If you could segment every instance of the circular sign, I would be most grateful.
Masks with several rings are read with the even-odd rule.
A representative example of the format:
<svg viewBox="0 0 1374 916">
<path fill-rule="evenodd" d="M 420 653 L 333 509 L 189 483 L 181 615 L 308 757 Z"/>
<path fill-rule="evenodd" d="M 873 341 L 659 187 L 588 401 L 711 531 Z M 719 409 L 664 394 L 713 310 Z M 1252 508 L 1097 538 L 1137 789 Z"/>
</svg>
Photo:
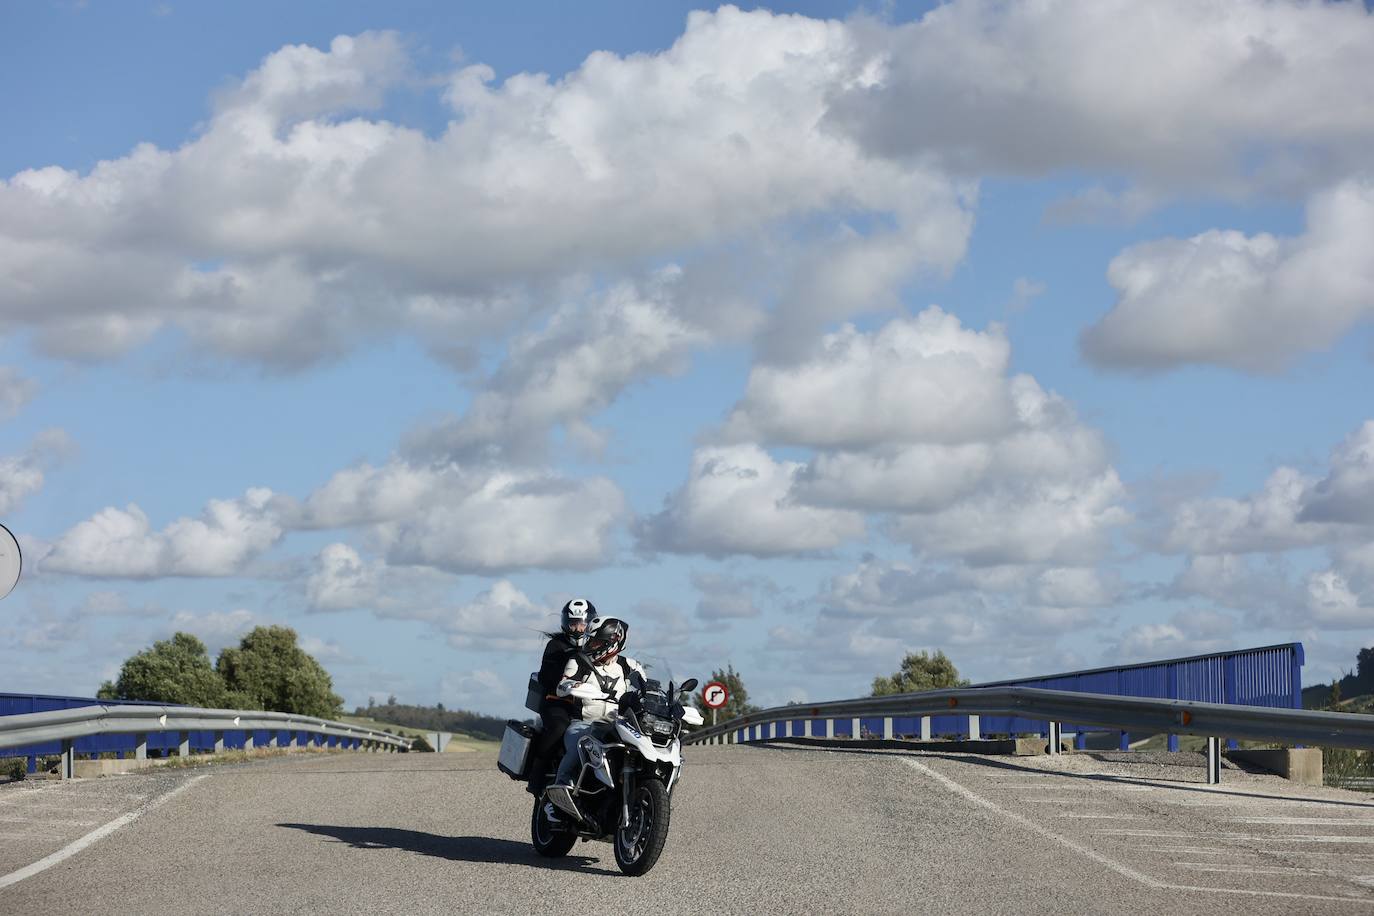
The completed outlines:
<svg viewBox="0 0 1374 916">
<path fill-rule="evenodd" d="M 716 709 L 724 706 L 728 700 L 728 690 L 724 684 L 717 682 L 711 682 L 704 686 L 702 693 L 703 701 L 708 708 Z"/>
<path fill-rule="evenodd" d="M 9 594 L 17 582 L 21 571 L 22 563 L 21 551 L 18 543 L 9 529 L 0 524 L 0 599 Z"/>
</svg>

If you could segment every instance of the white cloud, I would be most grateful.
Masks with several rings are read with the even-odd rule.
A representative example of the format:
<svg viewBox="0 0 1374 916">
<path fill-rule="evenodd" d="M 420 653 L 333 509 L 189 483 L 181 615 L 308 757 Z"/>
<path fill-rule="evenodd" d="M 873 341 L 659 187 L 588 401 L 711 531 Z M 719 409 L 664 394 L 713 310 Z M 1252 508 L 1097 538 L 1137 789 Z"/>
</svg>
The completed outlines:
<svg viewBox="0 0 1374 916">
<path fill-rule="evenodd" d="M 1299 517 L 1302 522 L 1327 522 L 1360 525 L 1374 528 L 1374 419 L 1365 422 L 1332 451 L 1329 474 L 1311 486 L 1305 497 Z"/>
<path fill-rule="evenodd" d="M 331 611 L 365 607 L 376 600 L 379 593 L 380 577 L 378 564 L 365 562 L 354 548 L 344 543 L 332 543 L 322 549 L 315 559 L 313 569 L 306 582 L 307 608 L 312 611 Z"/>
<path fill-rule="evenodd" d="M 410 332 L 443 353 L 521 320 L 549 285 L 571 274 L 642 265 L 676 250 L 722 248 L 808 215 L 842 213 L 900 227 L 856 242 L 853 250 L 891 249 L 891 278 L 921 267 L 948 270 L 962 257 L 971 225 L 966 192 L 927 166 L 868 156 L 852 138 L 823 122 L 833 94 L 868 79 L 877 52 L 860 48 L 846 24 L 726 8 L 690 15 L 684 34 L 664 52 L 623 57 L 599 51 L 562 79 L 520 72 L 497 84 L 489 66 L 468 66 L 447 77 L 444 97 L 454 117 L 437 137 L 391 122 L 350 115 L 376 106 L 407 77 L 410 64 L 397 37 L 382 32 L 338 37 L 327 50 L 285 46 L 225 93 L 201 132 L 174 151 L 145 144 L 82 175 L 56 167 L 25 170 L 0 184 L 0 296 L 9 304 L 1 330 L 29 326 L 47 351 L 71 358 L 107 357 L 138 345 L 164 326 L 176 326 L 217 354 L 289 368 L 327 357 L 379 332 Z M 856 270 L 869 270 L 874 262 L 860 255 Z"/>
<path fill-rule="evenodd" d="M 599 451 L 597 435 L 584 424 L 588 416 L 607 407 L 623 390 L 643 376 L 679 373 L 686 368 L 689 351 L 711 340 L 711 333 L 682 314 L 677 300 L 682 270 L 668 267 L 644 284 L 621 283 L 584 301 L 560 308 L 542 329 L 516 336 L 510 343 L 505 361 L 461 419 L 443 424 L 415 438 L 409 451 L 451 458 L 487 457 L 493 452 L 518 456 L 543 453 L 547 431 L 558 424 Z"/>
<path fill-rule="evenodd" d="M 800 506 L 789 494 L 800 463 L 774 460 L 766 451 L 753 444 L 698 448 L 693 455 L 687 483 L 666 499 L 664 511 L 638 522 L 637 531 L 642 545 L 649 549 L 720 556 L 732 553 L 743 553 L 761 557 L 828 550 L 864 533 L 864 521 L 858 513 Z"/>
<path fill-rule="evenodd" d="M 1367 421 L 1332 450 L 1328 472 L 1318 479 L 1286 465 L 1274 469 L 1260 491 L 1242 498 L 1191 499 L 1177 506 L 1168 528 L 1160 538 L 1162 551 L 1216 554 L 1279 551 L 1318 545 L 1348 547 L 1374 538 L 1374 434 L 1374 421 Z"/>
<path fill-rule="evenodd" d="M 46 473 L 58 466 L 75 451 L 75 445 L 67 433 L 59 429 L 49 429 L 39 434 L 24 452 L 18 455 L 0 456 L 0 516 L 18 512 L 28 498 L 42 490 L 46 479 Z"/>
<path fill-rule="evenodd" d="M 470 648 L 511 652 L 533 652 L 538 650 L 542 633 L 557 626 L 554 610 L 537 605 L 509 580 L 502 579 L 495 582 L 490 589 L 479 594 L 470 603 L 454 608 L 444 608 L 435 615 L 435 622 L 447 636 L 448 643 L 455 648 Z"/>
<path fill-rule="evenodd" d="M 626 515 L 624 496 L 608 478 L 572 480 L 550 474 L 497 472 L 486 478 L 477 489 L 456 494 L 435 493 L 436 500 L 411 518 L 380 529 L 390 564 L 422 564 L 454 572 L 489 573 L 528 568 L 568 569 L 589 568 L 604 564 L 612 554 L 612 536 Z"/>
<path fill-rule="evenodd" d="M 10 419 L 17 415 L 37 393 L 38 383 L 34 380 L 23 376 L 16 368 L 8 366 L 0 366 L 0 420 Z"/>
<path fill-rule="evenodd" d="M 450 464 L 415 464 L 397 457 L 379 469 L 366 464 L 341 471 L 308 497 L 292 523 L 301 527 L 340 527 L 369 526 L 391 565 L 427 565 L 452 572 L 494 573 L 527 568 L 588 568 L 605 562 L 613 549 L 612 537 L 627 513 L 622 492 L 607 478 L 569 479 L 550 472 L 509 467 L 499 470 Z"/>
<path fill-rule="evenodd" d="M 1205 598 L 1221 606 L 1246 612 L 1248 620 L 1259 625 L 1282 626 L 1289 622 L 1294 610 L 1303 603 L 1301 591 L 1293 585 L 1286 570 L 1273 559 L 1258 568 L 1250 556 L 1231 554 L 1207 555 L 1203 554 L 1190 557 L 1187 564 L 1164 590 L 1165 595 L 1172 598 Z"/>
<path fill-rule="evenodd" d="M 1374 628 L 1374 589 L 1362 594 L 1355 591 L 1345 577 L 1335 570 L 1323 570 L 1309 576 L 1306 583 L 1306 609 L 1309 623 L 1328 629 L 1365 629 Z"/>
<path fill-rule="evenodd" d="M 523 684 L 512 684 L 510 678 L 503 677 L 494 670 L 482 668 L 459 674 L 446 674 L 440 680 L 440 696 L 446 708 L 480 712 L 486 710 L 513 706 L 517 701 L 517 693 L 523 690 Z"/>
<path fill-rule="evenodd" d="M 710 620 L 742 619 L 759 617 L 763 612 L 758 601 L 758 593 L 769 595 L 776 593 L 777 587 L 770 581 L 757 578 L 743 578 L 726 574 L 695 571 L 690 576 L 693 587 L 702 595 L 695 610 L 700 617 Z"/>
<path fill-rule="evenodd" d="M 1237 631 L 1237 622 L 1235 616 L 1215 611 L 1194 609 L 1174 615 L 1168 621 L 1135 625 L 1118 635 L 1104 654 L 1109 663 L 1116 664 L 1197 654 L 1234 647 Z"/>
<path fill-rule="evenodd" d="M 837 448 L 861 448 L 903 442 L 954 444 L 989 438 L 1011 427 L 1015 413 L 1003 377 L 1011 351 L 998 325 L 985 334 L 963 328 L 958 318 L 932 306 L 913 318 L 894 319 L 873 335 L 848 326 L 822 339 L 820 353 L 793 365 L 757 365 L 751 372 L 745 395 L 727 422 L 725 435 L 732 440 Z"/>
<path fill-rule="evenodd" d="M 1374 18 L 1361 5 L 1245 0 L 1219 5 L 1170 0 L 1141 4 L 1123 0 L 1077 0 L 1009 5 L 991 0 L 965 0 L 940 5 L 916 22 L 894 28 L 878 22 L 858 23 L 857 40 L 884 53 L 883 64 L 869 82 L 851 87 L 836 100 L 828 120 L 856 132 L 869 148 L 895 157 L 930 158 L 970 173 L 1041 174 L 1068 170 L 1124 173 L 1156 188 L 1302 188 L 1367 165 L 1367 151 L 1374 143 L 1374 101 L 1361 85 L 1367 61 L 1374 55 Z"/>
<path fill-rule="evenodd" d="M 237 609 L 233 611 L 196 613 L 185 611 L 175 613 L 166 629 L 167 638 L 174 632 L 187 632 L 200 638 L 206 645 L 212 661 L 220 649 L 235 645 L 248 631 L 261 622 L 257 615 L 246 609 Z"/>
<path fill-rule="evenodd" d="M 1266 234 L 1247 236 L 1235 231 L 1212 230 L 1186 240 L 1170 239 L 1135 245 L 1119 254 L 1108 267 L 1108 277 L 1119 298 L 1110 312 L 1082 334 L 1081 345 L 1084 355 L 1097 364 L 1111 368 L 1166 369 L 1192 363 L 1207 363 L 1255 372 L 1277 372 L 1298 355 L 1326 347 L 1358 322 L 1374 318 L 1374 270 L 1367 253 L 1374 248 L 1374 180 L 1351 180 L 1314 196 L 1308 206 L 1308 228 L 1303 235 L 1285 240 Z"/>
<path fill-rule="evenodd" d="M 179 518 L 160 531 L 154 531 L 146 514 L 133 503 L 122 510 L 111 506 L 71 528 L 58 538 L 42 562 L 45 571 L 85 576 L 142 579 L 170 576 L 233 576 L 242 572 L 248 563 L 277 542 L 284 533 L 277 516 L 277 502 L 271 490 L 255 487 L 236 500 L 211 500 L 199 519 Z"/>
</svg>

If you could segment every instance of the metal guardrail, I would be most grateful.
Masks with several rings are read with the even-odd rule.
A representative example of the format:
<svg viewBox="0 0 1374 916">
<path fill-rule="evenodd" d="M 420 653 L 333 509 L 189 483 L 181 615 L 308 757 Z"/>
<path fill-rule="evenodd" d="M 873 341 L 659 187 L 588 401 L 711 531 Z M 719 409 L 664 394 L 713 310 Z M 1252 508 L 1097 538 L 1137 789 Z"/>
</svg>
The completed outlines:
<svg viewBox="0 0 1374 916">
<path fill-rule="evenodd" d="M 761 740 L 782 737 L 811 737 L 815 720 L 824 720 L 827 737 L 833 736 L 835 719 L 851 718 L 851 733 L 857 737 L 860 717 L 883 717 L 885 737 L 890 738 L 893 717 L 925 717 L 954 712 L 970 716 L 970 737 L 978 737 L 980 715 L 1009 716 L 1048 723 L 1049 753 L 1059 753 L 1061 723 L 1071 722 L 1141 733 L 1189 734 L 1208 738 L 1209 783 L 1220 780 L 1220 737 L 1365 749 L 1374 749 L 1374 716 L 1356 714 L 1098 694 L 1019 687 L 985 687 L 942 690 L 769 708 L 691 733 L 684 740 L 688 743 Z M 801 720 L 804 735 L 792 735 L 792 725 Z M 778 734 L 777 723 L 786 723 L 786 734 Z"/>
<path fill-rule="evenodd" d="M 178 751 L 183 757 L 190 753 L 190 732 L 209 731 L 215 735 L 214 750 L 223 750 L 225 733 L 241 733 L 243 746 L 250 749 L 256 745 L 258 734 L 266 733 L 266 746 L 297 746 L 301 734 L 318 744 L 328 739 L 332 747 L 409 750 L 410 740 L 389 733 L 329 720 L 272 711 L 204 709 L 195 707 L 121 704 L 102 704 L 0 717 L 0 756 L 22 756 L 31 746 L 60 741 L 63 778 L 72 777 L 76 755 L 75 739 L 98 735 L 121 734 L 135 736 L 134 758 L 146 759 L 149 734 L 174 733 L 178 736 Z"/>
</svg>

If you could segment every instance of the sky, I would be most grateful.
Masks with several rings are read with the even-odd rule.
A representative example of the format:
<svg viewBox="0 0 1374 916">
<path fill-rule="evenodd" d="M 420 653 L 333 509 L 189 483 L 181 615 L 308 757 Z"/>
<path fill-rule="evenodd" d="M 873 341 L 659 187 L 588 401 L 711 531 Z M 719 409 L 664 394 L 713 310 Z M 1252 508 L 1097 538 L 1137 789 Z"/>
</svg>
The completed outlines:
<svg viewBox="0 0 1374 916">
<path fill-rule="evenodd" d="M 942 650 L 975 682 L 1301 640 L 1309 685 L 1341 675 L 1374 639 L 1374 267 L 1374 16 L 1360 3 L 1062 0 L 698 7 L 677 3 L 59 3 L 0 2 L 0 519 L 22 544 L 24 575 L 0 607 L 0 691 L 88 694 L 151 641 L 190 631 L 216 653 L 259 624 L 293 626 L 350 707 L 389 697 L 514 716 L 557 609 L 575 595 L 630 623 L 629 653 L 665 657 L 682 677 L 733 665 L 760 704 L 861 696 L 908 652 Z"/>
</svg>

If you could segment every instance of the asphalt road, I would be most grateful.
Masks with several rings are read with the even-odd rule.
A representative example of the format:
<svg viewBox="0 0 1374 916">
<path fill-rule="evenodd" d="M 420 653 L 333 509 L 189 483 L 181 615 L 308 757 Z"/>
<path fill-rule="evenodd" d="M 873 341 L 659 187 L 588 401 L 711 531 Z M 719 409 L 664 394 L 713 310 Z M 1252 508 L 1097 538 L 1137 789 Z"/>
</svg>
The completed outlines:
<svg viewBox="0 0 1374 916">
<path fill-rule="evenodd" d="M 494 768 L 494 754 L 297 756 L 189 771 L 147 773 L 87 781 L 0 786 L 0 915 L 101 911 L 203 913 L 760 913 L 1215 912 L 1220 906 L 1258 913 L 1374 913 L 1374 797 L 1228 771 L 1221 786 L 1205 786 L 1202 768 L 1090 758 L 986 758 L 901 752 L 754 747 L 690 747 L 667 847 L 655 870 L 641 879 L 621 877 L 608 844 L 580 844 L 559 863 L 538 858 L 527 843 L 530 796 Z M 50 868 L 6 885 L 6 877 L 129 813 L 137 816 Z"/>
</svg>

